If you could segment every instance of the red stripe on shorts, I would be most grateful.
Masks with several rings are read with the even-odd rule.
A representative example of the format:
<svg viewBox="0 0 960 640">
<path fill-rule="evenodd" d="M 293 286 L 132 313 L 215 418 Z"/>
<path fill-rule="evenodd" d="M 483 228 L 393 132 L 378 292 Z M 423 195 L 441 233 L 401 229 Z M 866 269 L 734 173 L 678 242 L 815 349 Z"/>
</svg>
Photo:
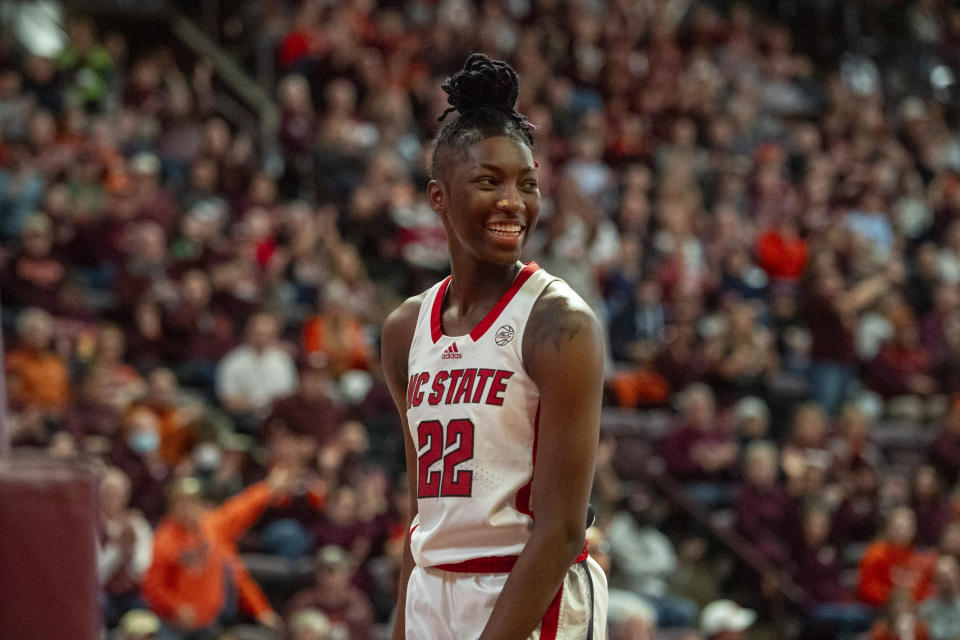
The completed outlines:
<svg viewBox="0 0 960 640">
<path fill-rule="evenodd" d="M 541 625 L 540 640 L 555 640 L 557 636 L 559 624 L 559 616 L 563 590 L 562 584 L 555 597 L 547 609 L 541 621 Z"/>
</svg>

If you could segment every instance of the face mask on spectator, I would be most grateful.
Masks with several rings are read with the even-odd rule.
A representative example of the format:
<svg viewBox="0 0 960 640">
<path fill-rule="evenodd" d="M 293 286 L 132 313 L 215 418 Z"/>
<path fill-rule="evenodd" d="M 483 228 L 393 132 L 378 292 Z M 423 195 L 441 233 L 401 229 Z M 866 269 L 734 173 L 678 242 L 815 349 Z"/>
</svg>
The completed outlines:
<svg viewBox="0 0 960 640">
<path fill-rule="evenodd" d="M 128 442 L 130 447 L 134 452 L 142 455 L 155 452 L 159 446 L 159 437 L 157 433 L 153 431 L 139 431 L 131 435 Z"/>
</svg>

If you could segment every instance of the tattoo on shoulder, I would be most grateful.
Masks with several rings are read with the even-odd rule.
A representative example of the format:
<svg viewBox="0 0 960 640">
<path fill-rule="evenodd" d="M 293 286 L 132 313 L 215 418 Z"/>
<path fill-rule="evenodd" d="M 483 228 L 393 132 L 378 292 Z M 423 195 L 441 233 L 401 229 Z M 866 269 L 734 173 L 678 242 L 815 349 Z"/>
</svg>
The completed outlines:
<svg viewBox="0 0 960 640">
<path fill-rule="evenodd" d="M 558 296 L 544 301 L 543 305 L 531 319 L 533 332 L 531 337 L 533 345 L 539 345 L 547 341 L 553 342 L 555 349 L 559 350 L 563 344 L 572 341 L 583 327 L 583 319 L 581 315 L 571 311 L 566 300 Z"/>
</svg>

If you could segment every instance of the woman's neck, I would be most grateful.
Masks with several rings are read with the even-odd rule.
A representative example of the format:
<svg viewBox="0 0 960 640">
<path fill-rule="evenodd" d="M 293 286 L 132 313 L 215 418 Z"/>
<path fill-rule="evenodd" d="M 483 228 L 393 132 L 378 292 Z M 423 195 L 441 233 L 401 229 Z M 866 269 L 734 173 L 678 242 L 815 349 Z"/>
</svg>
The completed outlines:
<svg viewBox="0 0 960 640">
<path fill-rule="evenodd" d="M 507 291 L 524 265 L 519 261 L 512 265 L 495 265 L 475 263 L 453 264 L 453 275 L 447 294 L 447 308 L 456 307 L 459 316 L 463 318 L 480 308 L 486 310 Z"/>
</svg>

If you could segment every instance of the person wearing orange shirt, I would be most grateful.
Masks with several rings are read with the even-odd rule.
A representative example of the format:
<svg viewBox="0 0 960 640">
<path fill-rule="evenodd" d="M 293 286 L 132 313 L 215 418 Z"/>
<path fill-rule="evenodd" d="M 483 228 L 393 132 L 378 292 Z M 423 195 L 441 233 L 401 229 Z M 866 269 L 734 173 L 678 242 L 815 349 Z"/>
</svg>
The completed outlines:
<svg viewBox="0 0 960 640">
<path fill-rule="evenodd" d="M 141 589 L 144 599 L 161 619 L 168 637 L 178 640 L 211 640 L 218 637 L 222 623 L 231 621 L 239 610 L 249 614 L 260 624 L 275 629 L 281 624 L 279 616 L 272 610 L 263 592 L 248 574 L 236 549 L 236 542 L 256 520 L 273 499 L 284 494 L 292 478 L 286 469 L 273 469 L 266 481 L 255 484 L 217 508 L 208 509 L 201 496 L 201 485 L 196 478 L 184 478 L 175 483 L 170 492 L 168 514 L 155 531 L 153 560 L 143 579 Z"/>
<path fill-rule="evenodd" d="M 304 350 L 308 357 L 319 352 L 326 356 L 331 374 L 336 378 L 346 371 L 353 369 L 367 370 L 370 359 L 370 345 L 361 320 L 351 312 L 345 301 L 336 297 L 329 297 L 323 300 L 321 313 L 310 318 L 303 326 L 303 342 Z"/>
<path fill-rule="evenodd" d="M 17 321 L 17 333 L 20 345 L 5 356 L 5 367 L 10 387 L 11 406 L 37 410 L 47 414 L 60 415 L 70 400 L 69 372 L 64 361 L 49 349 L 53 336 L 54 326 L 52 317 L 46 312 L 38 308 L 28 308 L 21 313 Z"/>
<path fill-rule="evenodd" d="M 913 543 L 916 531 L 916 521 L 913 511 L 908 507 L 898 507 L 889 514 L 885 528 L 884 536 L 869 545 L 859 565 L 860 573 L 858 591 L 861 601 L 875 607 L 880 607 L 887 603 L 894 589 L 898 587 L 911 594 L 914 602 L 921 602 L 932 594 L 931 576 L 933 556 L 919 552 Z"/>
</svg>

